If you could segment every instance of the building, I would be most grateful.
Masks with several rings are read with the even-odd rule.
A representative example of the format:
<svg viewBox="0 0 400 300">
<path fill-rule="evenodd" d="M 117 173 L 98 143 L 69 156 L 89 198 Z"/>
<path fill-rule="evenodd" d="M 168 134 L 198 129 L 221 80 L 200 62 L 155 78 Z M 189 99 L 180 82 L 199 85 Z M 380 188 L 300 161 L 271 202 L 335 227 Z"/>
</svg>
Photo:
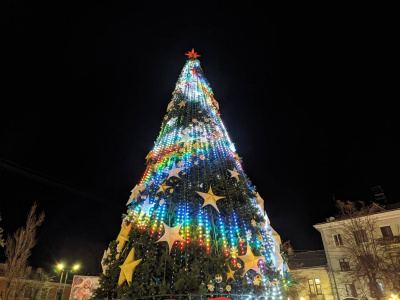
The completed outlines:
<svg viewBox="0 0 400 300">
<path fill-rule="evenodd" d="M 318 250 L 312 251 L 297 252 L 289 256 L 290 272 L 293 277 L 299 281 L 295 293 L 292 297 L 296 299 L 319 300 L 334 300 L 331 286 L 327 269 L 327 259 L 324 250 Z"/>
<path fill-rule="evenodd" d="M 12 297 L 8 298 L 11 300 L 57 300 L 61 299 L 64 300 L 68 300 L 70 295 L 71 289 L 71 284 L 57 282 L 51 281 L 41 282 L 33 280 L 25 280 L 19 289 L 15 289 L 12 293 Z M 5 275 L 7 271 L 4 263 L 0 263 L 0 300 L 3 300 L 6 290 L 6 284 L 7 284 Z"/>
<path fill-rule="evenodd" d="M 374 204 L 370 207 L 371 211 L 367 216 L 355 218 L 342 219 L 328 218 L 325 222 L 314 225 L 321 235 L 327 259 L 327 268 L 335 300 L 340 300 L 350 297 L 362 299 L 381 298 L 386 299 L 393 294 L 397 294 L 400 289 L 400 204 L 381 206 Z M 376 283 L 368 283 L 362 276 L 355 278 L 356 271 L 355 267 L 360 266 L 360 262 L 377 261 L 377 258 L 382 259 L 384 265 L 387 271 L 386 274 L 390 274 L 395 279 L 389 282 L 395 284 L 395 288 L 389 285 L 387 279 L 383 279 L 377 278 Z M 366 254 L 360 254 L 359 249 L 363 250 Z M 373 256 L 367 251 L 372 251 Z M 352 223 L 357 225 L 352 227 Z"/>
</svg>

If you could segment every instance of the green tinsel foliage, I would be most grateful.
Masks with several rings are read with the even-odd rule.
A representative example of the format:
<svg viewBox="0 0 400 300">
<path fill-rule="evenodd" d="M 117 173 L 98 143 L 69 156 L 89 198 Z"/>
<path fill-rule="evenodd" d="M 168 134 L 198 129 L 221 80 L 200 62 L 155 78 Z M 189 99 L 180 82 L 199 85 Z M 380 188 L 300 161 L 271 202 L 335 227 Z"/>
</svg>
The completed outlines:
<svg viewBox="0 0 400 300">
<path fill-rule="evenodd" d="M 247 294 L 260 295 L 265 292 L 265 286 L 256 286 L 250 283 L 257 274 L 251 269 L 247 274 L 247 278 L 241 276 L 243 267 L 234 274 L 235 280 L 227 279 L 228 266 L 232 268 L 224 254 L 220 250 L 206 253 L 205 249 L 194 242 L 186 245 L 182 249 L 175 245 L 170 254 L 167 242 L 155 243 L 158 239 L 152 235 L 148 229 L 142 229 L 135 227 L 130 230 L 129 239 L 118 256 L 115 240 L 110 243 L 111 254 L 104 261 L 109 267 L 106 273 L 100 276 L 100 287 L 94 291 L 94 298 L 140 299 L 147 296 L 186 294 L 203 295 L 207 294 L 207 284 L 212 283 L 218 288 L 225 290 L 227 285 L 231 286 L 233 294 L 242 293 Z M 124 282 L 121 286 L 117 286 L 120 270 L 119 266 L 122 265 L 132 246 L 135 250 L 135 260 L 143 259 L 134 271 L 132 283 Z M 264 275 L 272 281 L 275 277 L 279 279 L 279 275 L 267 266 L 264 270 Z M 216 282 L 214 277 L 218 274 L 223 276 L 222 282 Z M 221 242 L 219 249 L 223 248 Z M 254 252 L 255 256 L 259 254 Z"/>
</svg>

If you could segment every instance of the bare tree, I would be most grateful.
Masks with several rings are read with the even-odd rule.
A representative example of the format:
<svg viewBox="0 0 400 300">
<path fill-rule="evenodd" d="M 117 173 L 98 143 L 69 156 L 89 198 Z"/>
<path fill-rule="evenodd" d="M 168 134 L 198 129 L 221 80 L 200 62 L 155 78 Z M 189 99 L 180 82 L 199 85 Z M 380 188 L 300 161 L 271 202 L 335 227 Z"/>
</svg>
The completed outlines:
<svg viewBox="0 0 400 300">
<path fill-rule="evenodd" d="M 6 300 L 10 297 L 17 297 L 24 289 L 29 284 L 28 279 L 31 272 L 31 269 L 28 264 L 28 259 L 31 254 L 31 250 L 36 244 L 36 230 L 38 226 L 40 226 L 43 221 L 45 216 L 43 212 L 37 217 L 36 212 L 37 204 L 35 202 L 28 214 L 25 227 L 19 227 L 12 237 L 8 235 L 6 242 L 5 250 L 6 262 L 6 289 L 4 297 L 4 300 Z"/>
<path fill-rule="evenodd" d="M 288 240 L 281 244 L 283 245 L 281 247 L 283 253 L 283 257 L 287 262 L 288 267 L 290 271 L 287 279 L 291 281 L 291 284 L 287 286 L 286 292 L 286 296 L 291 299 L 298 299 L 300 294 L 302 294 L 308 287 L 307 281 L 307 277 L 298 272 L 292 270 L 298 270 L 302 268 L 304 264 L 301 262 L 296 261 L 295 257 L 296 255 L 290 240 Z"/>
<path fill-rule="evenodd" d="M 362 294 L 368 294 L 367 290 L 372 294 L 374 298 L 380 299 L 383 297 L 382 290 L 377 282 L 383 283 L 385 287 L 395 290 L 398 288 L 398 273 L 394 270 L 392 262 L 388 259 L 387 248 L 381 245 L 377 239 L 379 227 L 377 225 L 377 213 L 385 209 L 375 203 L 367 205 L 362 201 L 354 202 L 337 200 L 336 204 L 339 211 L 337 219 L 341 221 L 338 231 L 341 236 L 343 253 L 349 263 L 347 274 L 350 279 L 354 282 L 359 282 L 363 288 Z"/>
<path fill-rule="evenodd" d="M 40 297 L 40 293 L 46 289 L 48 289 L 50 285 L 50 278 L 49 274 L 45 272 L 42 268 L 38 268 L 35 272 L 33 272 L 31 276 L 31 280 L 28 287 L 32 289 L 32 292 L 31 299 L 39 299 Z"/>
<path fill-rule="evenodd" d="M 5 243 L 4 244 L 3 233 L 3 228 L 0 227 L 0 247 L 4 247 Z M 0 215 L 0 223 L 2 219 Z"/>
</svg>

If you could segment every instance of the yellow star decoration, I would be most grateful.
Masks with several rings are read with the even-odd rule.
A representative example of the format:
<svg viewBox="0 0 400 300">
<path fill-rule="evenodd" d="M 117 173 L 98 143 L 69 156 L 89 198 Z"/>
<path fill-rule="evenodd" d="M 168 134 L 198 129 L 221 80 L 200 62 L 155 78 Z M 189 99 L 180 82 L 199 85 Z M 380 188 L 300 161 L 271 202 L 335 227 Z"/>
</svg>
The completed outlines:
<svg viewBox="0 0 400 300">
<path fill-rule="evenodd" d="M 221 132 L 215 131 L 212 133 L 217 137 L 221 137 L 223 136 L 219 133 Z"/>
<path fill-rule="evenodd" d="M 184 145 L 190 144 L 188 143 L 192 140 L 194 140 L 194 138 L 190 137 L 191 136 L 187 133 L 185 133 L 181 135 L 181 139 L 180 140 L 175 142 L 175 143 L 179 145 L 180 143 L 184 143 Z"/>
<path fill-rule="evenodd" d="M 165 185 L 167 184 L 164 182 L 160 185 L 158 186 L 160 187 L 159 190 L 158 189 L 157 193 L 160 192 L 164 192 L 164 194 L 166 190 L 172 186 Z"/>
<path fill-rule="evenodd" d="M 231 278 L 235 281 L 236 281 L 234 277 L 234 275 L 235 271 L 231 270 L 231 269 L 228 265 L 229 270 L 230 271 L 226 273 L 227 275 L 227 279 L 226 279 L 228 282 L 229 278 Z"/>
<path fill-rule="evenodd" d="M 237 171 L 235 167 L 233 171 L 229 169 L 227 170 L 230 172 L 231 176 L 231 178 L 236 178 L 238 182 L 239 180 L 239 175 L 240 175 Z"/>
<path fill-rule="evenodd" d="M 121 226 L 121 229 L 119 234 L 116 240 L 118 242 L 119 246 L 119 251 L 121 251 L 125 243 L 125 242 L 129 241 L 129 237 L 128 236 L 132 226 L 132 223 L 131 223 L 127 226 Z"/>
<path fill-rule="evenodd" d="M 181 101 L 183 102 L 179 103 L 180 109 L 181 107 L 182 109 L 183 105 L 184 107 L 187 102 L 188 101 Z"/>
<path fill-rule="evenodd" d="M 174 105 L 174 100 L 171 100 L 168 105 L 167 108 L 167 112 L 171 110 Z"/>
<path fill-rule="evenodd" d="M 169 253 L 171 252 L 173 244 L 176 242 L 174 241 L 185 241 L 185 239 L 184 238 L 180 236 L 179 232 L 181 227 L 183 223 L 180 224 L 174 227 L 173 228 L 168 226 L 163 222 L 165 232 L 164 233 L 164 234 L 156 243 L 164 241 L 168 243 L 169 247 Z"/>
<path fill-rule="evenodd" d="M 154 151 L 152 150 L 146 155 L 145 159 L 148 160 L 153 156 Z"/>
<path fill-rule="evenodd" d="M 139 218 L 143 217 L 142 216 L 147 214 L 148 217 L 151 217 L 150 213 L 150 209 L 156 204 L 154 203 L 150 203 L 149 195 L 146 200 L 142 203 L 141 208 L 140 215 L 139 213 Z"/>
<path fill-rule="evenodd" d="M 182 170 L 184 168 L 173 168 L 165 172 L 169 174 L 170 175 L 166 178 L 169 179 L 171 177 L 176 177 L 180 178 L 179 175 L 179 174 Z"/>
<path fill-rule="evenodd" d="M 165 154 L 164 157 L 165 158 L 167 159 L 170 158 L 176 154 L 173 150 L 172 152 Z"/>
<path fill-rule="evenodd" d="M 121 285 L 126 281 L 128 282 L 128 285 L 130 285 L 132 281 L 133 274 L 135 270 L 135 269 L 142 260 L 143 259 L 136 260 L 135 262 L 134 257 L 134 249 L 132 249 L 128 255 L 126 259 L 123 264 L 119 266 L 121 270 L 118 282 L 119 287 Z"/>
<path fill-rule="evenodd" d="M 236 258 L 238 255 L 238 250 L 236 246 L 234 246 L 230 248 L 230 255 L 233 257 L 231 258 Z"/>
<path fill-rule="evenodd" d="M 131 190 L 131 194 L 129 199 L 126 205 L 127 205 L 132 202 L 132 201 L 137 199 L 141 192 L 143 192 L 146 187 L 145 185 L 139 185 L 141 186 L 135 185 L 135 187 Z"/>
<path fill-rule="evenodd" d="M 219 200 L 226 197 L 218 196 L 217 196 L 213 194 L 211 186 L 208 192 L 209 193 L 205 193 L 196 191 L 204 200 L 203 207 L 207 205 L 212 205 L 219 213 L 219 210 L 216 203 Z"/>
<path fill-rule="evenodd" d="M 245 266 L 243 272 L 241 276 L 243 276 L 251 269 L 255 270 L 257 273 L 261 273 L 259 268 L 258 265 L 259 260 L 263 260 L 265 263 L 265 259 L 264 256 L 254 256 L 249 243 L 247 243 L 247 250 L 246 255 L 238 257 L 244 262 Z"/>
<path fill-rule="evenodd" d="M 264 207 L 264 201 L 261 197 L 257 191 L 256 198 L 256 204 L 259 205 L 261 213 L 264 215 L 265 214 Z"/>
</svg>

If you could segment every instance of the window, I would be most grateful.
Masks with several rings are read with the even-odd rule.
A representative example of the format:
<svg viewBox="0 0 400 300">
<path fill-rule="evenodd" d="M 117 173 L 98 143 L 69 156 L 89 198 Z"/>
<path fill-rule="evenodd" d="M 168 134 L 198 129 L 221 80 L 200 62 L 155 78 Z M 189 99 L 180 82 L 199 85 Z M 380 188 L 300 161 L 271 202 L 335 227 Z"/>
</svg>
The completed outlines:
<svg viewBox="0 0 400 300">
<path fill-rule="evenodd" d="M 32 294 L 32 287 L 26 287 L 24 291 L 24 298 L 31 298 Z"/>
<path fill-rule="evenodd" d="M 0 276 L 5 276 L 5 274 L 4 269 L 0 269 Z"/>
<path fill-rule="evenodd" d="M 355 298 L 358 296 L 356 288 L 354 283 L 349 283 L 351 284 L 346 284 L 346 287 L 347 295 Z"/>
<path fill-rule="evenodd" d="M 380 227 L 381 233 L 382 231 L 382 236 L 385 238 L 389 238 L 393 237 L 393 233 L 390 226 L 382 226 L 384 227 Z"/>
<path fill-rule="evenodd" d="M 371 296 L 374 298 L 378 298 L 378 293 L 380 298 L 384 296 L 383 287 L 382 283 L 378 282 L 376 283 L 372 283 L 369 285 Z"/>
<path fill-rule="evenodd" d="M 392 263 L 394 267 L 395 271 L 400 271 L 400 252 L 389 252 L 389 256 Z"/>
<path fill-rule="evenodd" d="M 350 265 L 348 261 L 347 262 L 345 258 L 341 258 L 343 259 L 339 259 L 340 267 L 341 267 L 341 271 L 349 271 L 350 269 Z"/>
<path fill-rule="evenodd" d="M 310 279 L 308 280 L 309 286 L 310 294 L 315 295 L 315 294 L 320 295 L 322 295 L 322 291 L 320 281 L 317 277 L 316 279 Z"/>
<path fill-rule="evenodd" d="M 45 288 L 41 290 L 40 295 L 40 299 L 47 299 L 48 291 L 48 290 L 49 289 Z"/>
<path fill-rule="evenodd" d="M 343 246 L 343 242 L 340 234 L 336 234 L 335 236 L 334 234 L 334 241 L 336 246 Z"/>
<path fill-rule="evenodd" d="M 56 300 L 61 300 L 62 298 L 63 293 L 63 289 L 58 289 L 57 293 Z"/>
<path fill-rule="evenodd" d="M 361 244 L 363 242 L 367 242 L 368 240 L 368 238 L 365 230 L 360 230 L 352 232 L 354 233 L 355 239 L 357 244 Z"/>
</svg>

